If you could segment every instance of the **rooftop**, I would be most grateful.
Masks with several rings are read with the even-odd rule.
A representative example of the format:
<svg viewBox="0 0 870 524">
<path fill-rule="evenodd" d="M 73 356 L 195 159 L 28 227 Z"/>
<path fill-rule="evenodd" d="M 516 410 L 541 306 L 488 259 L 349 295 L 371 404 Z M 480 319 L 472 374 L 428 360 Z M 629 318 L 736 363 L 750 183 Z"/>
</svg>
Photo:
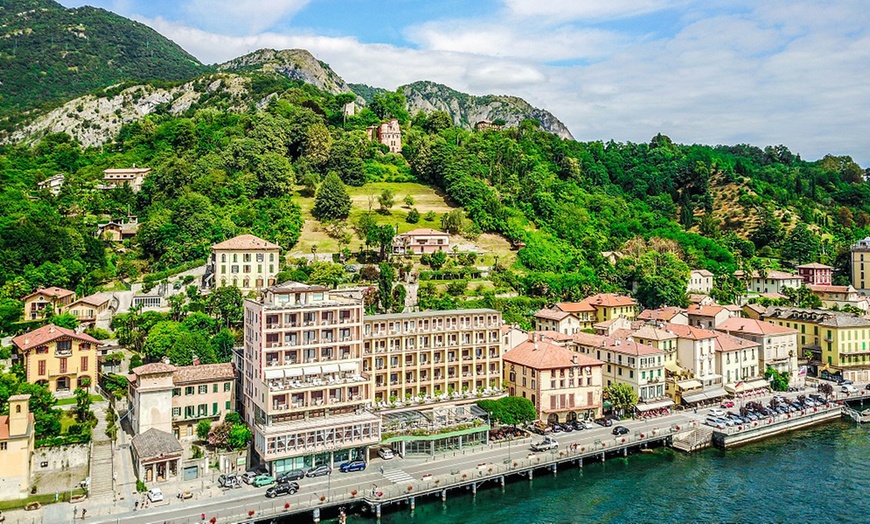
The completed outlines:
<svg viewBox="0 0 870 524">
<path fill-rule="evenodd" d="M 189 366 L 176 367 L 173 376 L 173 383 L 177 385 L 181 384 L 222 380 L 231 380 L 235 378 L 235 372 L 231 363 L 219 363 L 217 364 L 205 364 Z"/>
<path fill-rule="evenodd" d="M 583 301 L 593 306 L 611 307 L 628 306 L 632 306 L 636 305 L 636 301 L 630 297 L 611 293 L 604 294 L 598 294 L 588 297 Z"/>
<path fill-rule="evenodd" d="M 724 307 L 709 305 L 703 306 L 695 304 L 691 304 L 687 309 L 687 313 L 692 316 L 710 317 L 714 317 L 724 311 Z"/>
<path fill-rule="evenodd" d="M 96 293 L 76 300 L 73 304 L 78 303 L 83 303 L 96 306 L 100 306 L 106 303 L 111 299 L 111 295 L 106 293 Z"/>
<path fill-rule="evenodd" d="M 279 245 L 265 240 L 256 236 L 248 234 L 243 234 L 211 246 L 213 250 L 265 250 L 280 249 Z"/>
<path fill-rule="evenodd" d="M 179 455 L 183 452 L 183 448 L 179 442 L 172 434 L 152 428 L 144 432 L 133 437 L 131 442 L 136 454 L 140 461 L 170 455 Z"/>
<path fill-rule="evenodd" d="M 814 292 L 833 293 L 840 293 L 844 294 L 851 293 L 857 293 L 856 289 L 850 285 L 846 286 L 826 285 L 813 285 L 811 284 L 806 286 L 809 289 Z"/>
<path fill-rule="evenodd" d="M 598 348 L 634 356 L 660 355 L 665 352 L 652 346 L 634 341 L 630 337 L 626 338 L 608 337 L 584 333 L 579 333 L 572 336 L 575 342 L 585 347 L 591 347 Z"/>
<path fill-rule="evenodd" d="M 59 338 L 66 337 L 94 344 L 99 345 L 100 341 L 84 333 L 76 333 L 75 331 L 57 326 L 53 324 L 48 324 L 42 327 L 14 338 L 13 339 L 13 344 L 18 347 L 22 352 L 48 343 Z"/>
<path fill-rule="evenodd" d="M 716 330 L 724 332 L 743 333 L 760 336 L 767 335 L 790 334 L 798 333 L 796 329 L 791 328 L 755 319 L 739 318 L 729 318 L 718 326 Z"/>
<path fill-rule="evenodd" d="M 690 271 L 692 272 L 690 273 L 695 273 L 701 276 L 706 277 L 714 277 L 713 273 L 705 269 L 694 269 Z"/>
<path fill-rule="evenodd" d="M 419 228 L 397 235 L 398 236 L 411 236 L 428 235 L 449 236 L 448 233 L 432 229 L 426 228 Z"/>
<path fill-rule="evenodd" d="M 680 338 L 696 340 L 708 339 L 716 337 L 717 333 L 713 331 L 685 325 L 671 323 L 667 323 L 665 326 L 666 330 L 675 334 Z"/>
<path fill-rule="evenodd" d="M 755 348 L 761 345 L 743 338 L 733 336 L 722 332 L 716 333 L 716 338 L 714 341 L 716 351 L 722 352 L 735 351 L 743 349 Z"/>
<path fill-rule="evenodd" d="M 171 373 L 176 370 L 176 366 L 161 362 L 156 362 L 143 365 L 133 369 L 132 372 L 138 376 L 163 373 Z"/>
<path fill-rule="evenodd" d="M 794 320 L 815 323 L 821 326 L 840 327 L 870 327 L 870 320 L 846 313 L 827 310 L 797 308 L 774 306 L 770 306 L 761 316 L 766 319 L 773 318 Z"/>
<path fill-rule="evenodd" d="M 642 327 L 634 332 L 632 336 L 636 338 L 640 338 L 650 340 L 669 340 L 679 338 L 674 334 L 648 325 Z"/>
<path fill-rule="evenodd" d="M 535 341 L 529 340 L 506 352 L 503 356 L 504 361 L 538 370 L 566 368 L 576 366 L 582 366 L 603 365 L 601 361 L 550 342 L 546 340 L 539 340 Z"/>
<path fill-rule="evenodd" d="M 53 287 L 40 288 L 33 292 L 21 298 L 21 300 L 27 300 L 27 299 L 41 294 L 45 296 L 58 298 L 59 299 L 67 297 L 71 295 L 75 295 L 75 292 L 60 287 L 52 286 Z"/>
<path fill-rule="evenodd" d="M 669 321 L 677 315 L 685 312 L 684 309 L 677 307 L 665 307 L 657 309 L 649 309 L 645 310 L 638 315 L 639 320 L 655 321 L 656 320 Z"/>
<path fill-rule="evenodd" d="M 798 269 L 826 269 L 833 270 L 833 267 L 818 263 L 813 262 L 815 263 L 802 264 L 797 266 Z"/>
<path fill-rule="evenodd" d="M 548 309 L 544 308 L 536 312 L 534 315 L 535 318 L 538 318 L 550 320 L 560 321 L 572 314 L 570 312 L 555 310 Z"/>
<path fill-rule="evenodd" d="M 429 318 L 437 316 L 458 315 L 501 314 L 497 311 L 492 309 L 457 309 L 453 310 L 430 310 L 405 313 L 398 313 L 371 315 L 365 315 L 364 322 L 374 321 L 385 321 L 410 319 Z"/>
<path fill-rule="evenodd" d="M 594 312 L 595 308 L 591 305 L 583 301 L 581 302 L 562 302 L 555 304 L 555 308 L 562 311 L 570 313 L 581 312 Z"/>
<path fill-rule="evenodd" d="M 152 168 L 141 168 L 133 167 L 131 168 L 114 168 L 106 169 L 102 172 L 106 175 L 119 175 L 128 174 L 132 175 L 141 174 L 146 174 L 150 172 Z"/>
</svg>

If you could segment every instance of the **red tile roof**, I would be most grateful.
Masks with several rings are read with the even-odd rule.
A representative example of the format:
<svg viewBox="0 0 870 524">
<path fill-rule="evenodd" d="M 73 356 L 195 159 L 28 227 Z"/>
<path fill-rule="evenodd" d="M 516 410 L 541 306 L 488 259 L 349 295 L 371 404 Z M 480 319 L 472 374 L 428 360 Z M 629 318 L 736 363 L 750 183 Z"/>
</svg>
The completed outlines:
<svg viewBox="0 0 870 524">
<path fill-rule="evenodd" d="M 611 293 L 604 294 L 598 294 L 588 297 L 583 301 L 593 306 L 611 307 L 628 306 L 632 306 L 636 305 L 636 301 L 630 297 Z"/>
<path fill-rule="evenodd" d="M 589 304 L 584 301 L 582 302 L 563 302 L 555 304 L 555 308 L 563 311 L 572 313 L 579 312 L 594 312 L 595 308 Z"/>
<path fill-rule="evenodd" d="M 856 289 L 850 285 L 846 286 L 826 285 L 806 285 L 807 288 L 814 292 L 835 293 L 839 293 L 843 294 L 856 292 Z"/>
<path fill-rule="evenodd" d="M 646 344 L 636 342 L 627 338 L 606 337 L 584 333 L 580 333 L 573 336 L 575 342 L 585 347 L 591 347 L 603 349 L 634 356 L 642 356 L 663 354 L 663 351 Z"/>
<path fill-rule="evenodd" d="M 729 318 L 717 327 L 717 331 L 728 332 L 738 334 L 743 333 L 760 336 L 765 335 L 790 334 L 797 333 L 796 329 L 791 328 L 755 319 L 741 318 Z"/>
<path fill-rule="evenodd" d="M 83 303 L 95 306 L 100 306 L 108 302 L 111 297 L 111 295 L 104 293 L 97 293 L 81 298 L 73 302 L 71 305 L 79 303 Z"/>
<path fill-rule="evenodd" d="M 538 370 L 566 368 L 574 366 L 581 366 L 604 365 L 601 361 L 588 356 L 551 343 L 545 340 L 527 341 L 510 350 L 503 355 L 504 361 Z"/>
<path fill-rule="evenodd" d="M 280 246 L 253 235 L 247 234 L 243 234 L 219 243 L 212 246 L 212 249 L 223 250 L 253 250 L 276 249 L 280 249 Z"/>
<path fill-rule="evenodd" d="M 657 320 L 669 321 L 677 315 L 686 311 L 681 308 L 677 307 L 665 307 L 653 310 L 649 309 L 645 310 L 638 315 L 638 319 L 643 320 L 648 320 L 652 321 Z"/>
<path fill-rule="evenodd" d="M 64 337 L 68 337 L 85 342 L 99 345 L 100 341 L 90 336 L 83 333 L 76 333 L 75 331 L 60 327 L 53 324 L 49 324 L 42 327 L 14 338 L 12 343 L 22 351 L 27 351 L 32 348 L 44 345 L 54 340 Z"/>
<path fill-rule="evenodd" d="M 535 318 L 547 319 L 548 320 L 560 321 L 572 314 L 568 312 L 548 309 L 545 308 L 538 311 L 534 314 Z"/>
<path fill-rule="evenodd" d="M 228 363 L 220 363 L 216 364 L 206 364 L 189 366 L 177 367 L 174 372 L 173 377 L 173 383 L 177 385 L 187 383 L 206 382 L 222 380 L 231 380 L 235 378 L 235 373 L 232 364 Z"/>
<path fill-rule="evenodd" d="M 712 331 L 695 327 L 685 325 L 670 323 L 666 323 L 665 329 L 677 335 L 678 337 L 688 339 L 698 340 L 714 338 L 717 334 Z"/>
<path fill-rule="evenodd" d="M 170 373 L 176 371 L 176 366 L 175 366 L 161 362 L 156 362 L 143 365 L 133 369 L 132 372 L 138 376 L 162 373 Z"/>
<path fill-rule="evenodd" d="M 688 307 L 687 312 L 689 315 L 705 317 L 714 317 L 720 313 L 725 309 L 720 306 L 714 306 L 710 305 L 704 306 L 700 306 L 696 304 L 692 304 Z"/>
<path fill-rule="evenodd" d="M 721 352 L 735 351 L 739 350 L 752 348 L 761 346 L 760 344 L 741 338 L 729 335 L 725 333 L 719 332 L 714 341 L 715 350 Z"/>
<path fill-rule="evenodd" d="M 807 263 L 809 264 L 805 264 L 799 265 L 796 267 L 799 269 L 828 269 L 832 271 L 833 267 L 818 263 Z"/>
<path fill-rule="evenodd" d="M 75 295 L 75 292 L 60 287 L 52 286 L 53 287 L 42 288 L 38 289 L 34 292 L 21 298 L 21 300 L 26 300 L 30 298 L 40 294 L 44 295 L 48 297 L 54 297 L 60 299 L 67 297 L 71 295 Z"/>
<path fill-rule="evenodd" d="M 572 336 L 556 331 L 548 330 L 544 330 L 535 332 L 543 338 L 548 339 L 555 342 L 564 342 L 572 340 Z"/>
</svg>

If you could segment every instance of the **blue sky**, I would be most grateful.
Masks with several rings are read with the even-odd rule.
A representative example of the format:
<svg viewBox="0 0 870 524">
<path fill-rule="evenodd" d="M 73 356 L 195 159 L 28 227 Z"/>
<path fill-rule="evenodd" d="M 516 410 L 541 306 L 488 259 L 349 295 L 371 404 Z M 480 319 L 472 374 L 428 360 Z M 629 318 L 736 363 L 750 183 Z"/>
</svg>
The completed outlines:
<svg viewBox="0 0 870 524">
<path fill-rule="evenodd" d="M 870 160 L 870 32 L 870 7 L 862 0 L 382 0 L 60 0 L 64 6 L 95 5 L 146 23 L 207 63 L 221 62 L 260 48 L 306 48 L 348 81 L 389 88 L 422 79 L 436 81 L 473 94 L 515 94 L 556 114 L 579 140 L 647 141 L 659 131 L 682 143 L 785 145 L 809 160 L 831 153 L 850 155 L 866 167 Z"/>
</svg>

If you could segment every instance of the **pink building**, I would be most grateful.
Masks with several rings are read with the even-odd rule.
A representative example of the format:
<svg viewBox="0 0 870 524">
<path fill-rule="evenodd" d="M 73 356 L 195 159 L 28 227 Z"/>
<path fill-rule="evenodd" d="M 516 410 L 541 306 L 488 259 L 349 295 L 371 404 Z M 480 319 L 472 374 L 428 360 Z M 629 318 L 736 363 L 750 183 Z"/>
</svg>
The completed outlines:
<svg viewBox="0 0 870 524">
<path fill-rule="evenodd" d="M 396 254 L 415 254 L 434 253 L 438 251 L 448 251 L 449 247 L 449 234 L 439 231 L 431 229 L 420 228 L 395 236 L 393 240 L 393 252 Z"/>
<path fill-rule="evenodd" d="M 391 153 L 401 153 L 402 148 L 401 135 L 401 131 L 399 123 L 396 118 L 392 118 L 387 122 L 383 123 L 378 126 L 370 126 L 367 130 L 370 140 L 376 140 L 380 143 L 388 146 Z"/>
<path fill-rule="evenodd" d="M 832 282 L 832 275 L 833 267 L 818 263 L 810 263 L 797 266 L 798 272 L 799 274 L 807 285 L 821 285 L 830 286 Z"/>
</svg>

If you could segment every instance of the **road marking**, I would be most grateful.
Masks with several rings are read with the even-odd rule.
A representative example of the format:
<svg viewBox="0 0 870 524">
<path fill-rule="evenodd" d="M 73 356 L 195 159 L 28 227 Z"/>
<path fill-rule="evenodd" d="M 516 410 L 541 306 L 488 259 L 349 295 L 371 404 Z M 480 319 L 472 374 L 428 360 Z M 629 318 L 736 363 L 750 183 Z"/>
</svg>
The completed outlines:
<svg viewBox="0 0 870 524">
<path fill-rule="evenodd" d="M 386 471 L 382 475 L 395 484 L 402 482 L 414 481 L 415 479 L 409 474 L 402 470 L 392 470 Z"/>
</svg>

